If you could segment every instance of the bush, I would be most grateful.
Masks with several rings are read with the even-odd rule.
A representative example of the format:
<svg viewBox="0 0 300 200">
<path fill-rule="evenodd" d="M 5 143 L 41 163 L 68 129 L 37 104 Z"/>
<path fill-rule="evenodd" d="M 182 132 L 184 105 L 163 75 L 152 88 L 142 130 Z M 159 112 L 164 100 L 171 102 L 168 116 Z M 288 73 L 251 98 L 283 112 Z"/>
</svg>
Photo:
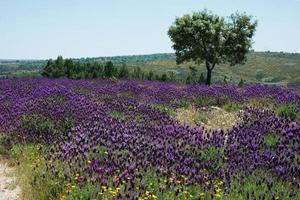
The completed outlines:
<svg viewBox="0 0 300 200">
<path fill-rule="evenodd" d="M 199 97 L 198 99 L 197 97 L 195 104 L 198 106 L 202 107 L 211 106 L 215 106 L 217 105 L 217 101 L 216 98 L 210 97 Z"/>
<path fill-rule="evenodd" d="M 238 104 L 239 103 L 229 102 L 231 103 L 227 103 L 223 105 L 223 109 L 229 112 L 241 110 L 242 109 L 242 105 Z"/>
<path fill-rule="evenodd" d="M 276 111 L 275 111 L 278 116 L 282 117 L 289 118 L 293 121 L 296 120 L 294 121 L 300 120 L 300 112 L 299 108 L 295 105 L 289 104 L 291 105 L 281 105 L 277 107 Z"/>
<path fill-rule="evenodd" d="M 270 133 L 266 135 L 263 140 L 263 144 L 267 147 L 271 148 L 276 146 L 276 145 L 281 139 L 282 138 L 278 135 L 274 133 Z"/>
<path fill-rule="evenodd" d="M 241 78 L 239 84 L 238 82 L 238 87 L 243 87 L 244 83 L 244 80 L 242 79 Z"/>
</svg>

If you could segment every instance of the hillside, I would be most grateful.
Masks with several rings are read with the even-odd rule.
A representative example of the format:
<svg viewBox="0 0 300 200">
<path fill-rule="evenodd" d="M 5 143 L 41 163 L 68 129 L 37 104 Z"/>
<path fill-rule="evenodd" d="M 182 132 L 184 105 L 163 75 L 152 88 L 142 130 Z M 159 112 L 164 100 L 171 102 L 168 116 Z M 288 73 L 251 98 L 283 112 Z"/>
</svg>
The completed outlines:
<svg viewBox="0 0 300 200">
<path fill-rule="evenodd" d="M 227 77 L 227 81 L 232 82 L 238 82 L 241 78 L 249 82 L 278 83 L 283 84 L 300 82 L 300 54 L 269 52 L 252 52 L 248 54 L 248 60 L 245 65 L 230 66 L 226 65 L 220 65 L 215 68 L 213 76 L 213 83 L 222 82 L 225 76 Z M 167 73 L 170 71 L 176 72 L 178 78 L 185 78 L 189 72 L 189 66 L 195 66 L 198 70 L 198 74 L 205 73 L 205 66 L 197 66 L 192 63 L 188 63 L 177 65 L 175 59 L 175 55 L 170 53 L 166 53 L 164 54 L 138 55 L 126 56 L 104 57 L 82 58 L 73 60 L 83 63 L 96 61 L 103 62 L 110 60 L 117 65 L 125 63 L 130 67 L 140 66 L 143 70 L 148 71 L 152 70 L 157 73 Z M 46 62 L 45 60 L 0 60 L 0 76 L 7 75 L 19 76 L 22 75 L 38 75 L 41 69 L 42 69 Z"/>
<path fill-rule="evenodd" d="M 224 80 L 224 76 L 226 76 L 228 81 L 232 81 L 237 82 L 242 78 L 249 82 L 279 83 L 284 84 L 295 82 L 300 82 L 300 54 L 272 53 L 258 52 L 248 54 L 248 62 L 244 65 L 240 65 L 234 66 L 224 65 L 216 66 L 214 73 L 213 80 L 215 82 L 219 82 Z M 147 61 L 141 64 L 143 69 L 148 70 L 150 69 L 161 73 L 169 71 L 175 71 L 179 77 L 185 77 L 189 72 L 189 66 L 193 66 L 197 68 L 199 73 L 205 73 L 206 71 L 204 64 L 200 67 L 192 63 L 188 63 L 179 65 L 176 66 L 175 57 L 172 59 L 161 60 L 151 61 Z"/>
</svg>

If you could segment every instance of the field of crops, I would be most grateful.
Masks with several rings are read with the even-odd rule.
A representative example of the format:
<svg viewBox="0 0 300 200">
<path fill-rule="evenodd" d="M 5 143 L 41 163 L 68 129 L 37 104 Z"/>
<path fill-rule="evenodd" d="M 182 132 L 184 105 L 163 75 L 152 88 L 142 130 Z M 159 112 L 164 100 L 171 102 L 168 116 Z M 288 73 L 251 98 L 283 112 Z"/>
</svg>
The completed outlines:
<svg viewBox="0 0 300 200">
<path fill-rule="evenodd" d="M 278 86 L 246 85 L 239 87 L 228 85 L 218 85 L 210 87 L 202 85 L 190 85 L 145 81 L 79 80 L 34 78 L 0 78 L 0 131 L 1 153 L 14 161 L 16 166 L 29 166 L 26 170 L 31 170 L 27 177 L 25 192 L 33 199 L 201 199 L 300 199 L 300 94 Z M 235 120 L 224 126 L 229 118 L 220 115 L 231 116 Z M 220 125 L 214 122 L 215 117 L 221 117 Z"/>
</svg>

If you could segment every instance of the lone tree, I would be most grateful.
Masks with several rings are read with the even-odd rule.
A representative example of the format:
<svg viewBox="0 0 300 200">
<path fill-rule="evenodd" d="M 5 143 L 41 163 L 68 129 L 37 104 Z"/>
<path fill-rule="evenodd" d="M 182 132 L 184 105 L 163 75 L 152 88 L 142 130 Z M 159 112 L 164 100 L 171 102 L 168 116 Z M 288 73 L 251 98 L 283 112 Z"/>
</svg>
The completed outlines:
<svg viewBox="0 0 300 200">
<path fill-rule="evenodd" d="M 178 64 L 188 61 L 193 61 L 197 64 L 205 63 L 207 71 L 206 85 L 211 85 L 211 77 L 212 71 L 216 65 L 223 63 L 228 63 L 232 66 L 238 64 L 244 64 L 246 61 L 246 55 L 250 50 L 252 43 L 252 38 L 256 29 L 257 24 L 257 20 L 252 20 L 252 16 L 238 13 L 232 14 L 226 21 L 224 17 L 217 16 L 206 10 L 200 12 L 196 12 L 191 15 L 185 15 L 182 17 L 176 18 L 175 22 L 169 29 L 168 34 L 174 44 L 173 45 L 176 55 L 176 60 Z"/>
</svg>

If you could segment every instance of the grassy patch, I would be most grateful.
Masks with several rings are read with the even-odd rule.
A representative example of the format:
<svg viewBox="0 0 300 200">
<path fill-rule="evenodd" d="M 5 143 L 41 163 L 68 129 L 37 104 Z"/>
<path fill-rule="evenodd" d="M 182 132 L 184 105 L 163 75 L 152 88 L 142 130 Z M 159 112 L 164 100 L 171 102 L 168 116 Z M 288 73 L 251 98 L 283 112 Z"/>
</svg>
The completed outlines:
<svg viewBox="0 0 300 200">
<path fill-rule="evenodd" d="M 160 104 L 156 104 L 152 106 L 154 107 L 152 108 L 159 110 L 161 112 L 168 114 L 170 116 L 174 116 L 175 114 L 175 113 L 174 109 L 166 105 Z"/>
<path fill-rule="evenodd" d="M 213 129 L 220 128 L 225 129 L 225 130 L 230 128 L 236 124 L 240 119 L 238 113 L 234 112 L 229 112 L 224 110 L 220 108 L 213 108 L 212 110 L 207 113 L 207 116 L 208 120 L 206 124 L 206 128 L 209 129 Z"/>
<path fill-rule="evenodd" d="M 275 104 L 272 100 L 268 99 L 261 99 L 263 98 L 258 99 L 250 98 L 252 99 L 248 99 L 244 104 L 246 106 L 252 107 L 261 108 L 272 110 L 274 110 L 276 106 L 275 105 Z"/>
<path fill-rule="evenodd" d="M 261 170 L 257 170 L 249 175 L 244 175 L 243 181 L 241 181 L 240 177 L 233 181 L 232 188 L 231 192 L 227 195 L 222 198 L 225 199 L 282 199 L 286 200 L 291 199 L 300 199 L 300 191 L 298 190 L 295 191 L 291 183 L 282 181 L 278 179 L 274 179 L 269 177 L 273 177 L 271 173 L 266 171 Z"/>
<path fill-rule="evenodd" d="M 222 147 L 218 147 L 211 145 L 204 149 L 203 150 L 201 154 L 201 158 L 206 162 L 211 164 L 212 166 L 212 168 L 207 170 L 214 170 L 220 167 L 224 164 L 224 148 Z"/>
<path fill-rule="evenodd" d="M 15 145 L 10 149 L 8 160 L 16 169 L 15 175 L 17 179 L 15 183 L 22 188 L 22 194 L 21 198 L 30 200 L 41 199 L 57 199 L 58 195 L 61 191 L 61 187 L 59 181 L 50 174 L 46 173 L 46 165 L 44 157 L 44 151 L 46 148 L 42 145 Z"/>
<path fill-rule="evenodd" d="M 118 97 L 125 98 L 134 98 L 135 96 L 136 95 L 132 92 L 130 91 L 128 92 L 121 92 L 117 94 Z"/>
<path fill-rule="evenodd" d="M 113 101 L 113 97 L 111 95 L 105 94 L 101 96 L 100 95 L 100 100 L 106 103 L 111 103 Z"/>
<path fill-rule="evenodd" d="M 206 107 L 215 106 L 218 104 L 217 99 L 213 97 L 199 97 L 194 101 L 196 102 L 194 102 L 196 106 L 202 107 Z"/>
<path fill-rule="evenodd" d="M 288 105 L 279 105 L 275 111 L 278 116 L 289 118 L 294 121 L 299 121 L 300 119 L 300 111 L 299 107 L 298 107 L 295 105 L 290 104 Z"/>
<path fill-rule="evenodd" d="M 200 123 L 207 123 L 207 118 L 205 114 L 206 113 L 202 113 L 198 111 L 197 110 L 197 109 L 191 106 L 187 108 L 180 108 L 176 110 L 176 116 L 175 114 L 176 119 L 183 123 L 187 124 L 191 126 L 196 126 Z"/>
<path fill-rule="evenodd" d="M 263 139 L 263 144 L 267 147 L 271 148 L 276 146 L 279 141 L 280 143 L 281 137 L 281 136 L 277 134 L 273 133 L 270 133 L 266 135 Z"/>
<path fill-rule="evenodd" d="M 114 111 L 109 111 L 109 115 L 113 118 L 116 119 L 125 120 L 126 118 L 126 114 L 122 112 Z"/>
<path fill-rule="evenodd" d="M 62 105 L 67 101 L 67 97 L 59 94 L 56 94 L 52 95 L 48 97 L 45 99 L 48 104 L 51 105 Z"/>
<path fill-rule="evenodd" d="M 238 103 L 232 102 L 230 102 L 225 104 L 221 107 L 226 111 L 229 112 L 233 112 L 238 111 L 242 109 L 242 105 Z"/>
<path fill-rule="evenodd" d="M 178 104 L 180 107 L 181 108 L 189 108 L 192 104 L 189 100 L 183 99 L 181 99 Z"/>
<path fill-rule="evenodd" d="M 5 189 L 11 190 L 15 190 L 17 188 L 17 184 L 16 181 L 13 181 L 9 183 L 5 186 Z"/>
</svg>

